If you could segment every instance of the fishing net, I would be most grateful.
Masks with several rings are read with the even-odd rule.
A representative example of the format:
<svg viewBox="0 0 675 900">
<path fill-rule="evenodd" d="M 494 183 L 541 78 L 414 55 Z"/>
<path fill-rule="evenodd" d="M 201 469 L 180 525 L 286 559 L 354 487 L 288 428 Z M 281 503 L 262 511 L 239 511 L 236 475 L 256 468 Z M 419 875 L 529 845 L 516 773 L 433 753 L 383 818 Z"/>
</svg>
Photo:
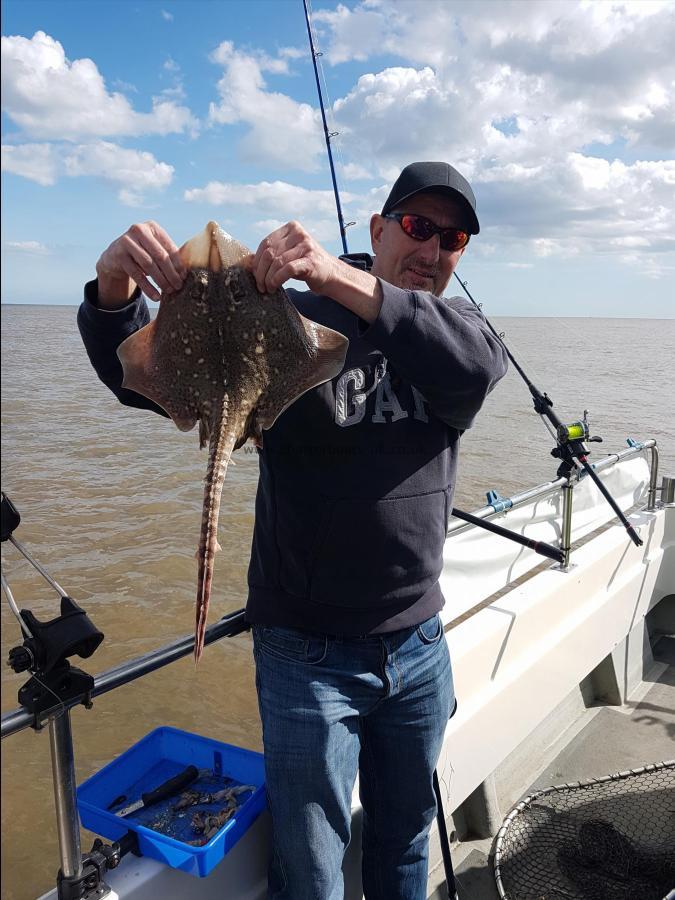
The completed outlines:
<svg viewBox="0 0 675 900">
<path fill-rule="evenodd" d="M 505 900 L 663 900 L 675 887 L 675 761 L 668 761 L 586 782 L 567 784 L 539 791 L 519 803 L 506 818 L 495 840 L 494 871 L 499 896 Z"/>
</svg>

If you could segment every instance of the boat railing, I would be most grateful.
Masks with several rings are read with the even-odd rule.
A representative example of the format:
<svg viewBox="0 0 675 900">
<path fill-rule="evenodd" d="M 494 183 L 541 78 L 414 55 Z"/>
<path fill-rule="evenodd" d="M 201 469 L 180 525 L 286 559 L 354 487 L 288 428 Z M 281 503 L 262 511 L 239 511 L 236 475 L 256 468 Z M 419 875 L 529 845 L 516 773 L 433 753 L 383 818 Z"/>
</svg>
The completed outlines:
<svg viewBox="0 0 675 900">
<path fill-rule="evenodd" d="M 569 479 L 563 476 L 553 481 L 542 484 L 514 495 L 497 503 L 487 505 L 471 513 L 476 519 L 489 520 L 532 502 L 555 494 L 564 490 L 569 485 L 574 486 L 575 478 Z M 642 442 L 632 441 L 627 449 L 615 454 L 610 454 L 592 465 L 596 472 L 608 469 L 625 460 L 638 455 L 645 450 L 651 450 L 650 477 L 647 502 L 647 511 L 655 511 L 656 502 L 659 460 L 657 442 L 653 439 Z M 478 526 L 459 520 L 450 524 L 447 531 L 448 537 Z M 586 477 L 583 471 L 579 474 L 578 479 Z M 571 505 L 567 515 L 571 515 Z M 563 523 L 565 516 L 565 511 L 563 511 Z"/>
<path fill-rule="evenodd" d="M 95 676 L 93 688 L 84 695 L 77 696 L 65 702 L 61 702 L 43 714 L 43 720 L 59 712 L 83 703 L 89 706 L 94 698 L 136 680 L 184 657 L 193 652 L 194 644 L 194 635 L 185 635 L 161 647 L 122 663 Z M 226 637 L 231 637 L 248 629 L 243 609 L 225 616 L 206 630 L 205 646 Z M 40 722 L 36 722 L 35 715 L 20 707 L 12 711 L 2 714 L 1 735 L 3 739 L 28 727 L 40 727 Z"/>
<path fill-rule="evenodd" d="M 85 696 L 75 697 L 45 713 L 45 719 L 62 709 L 71 708 L 83 702 L 89 703 L 96 697 L 129 683 L 190 654 L 194 646 L 194 635 L 185 635 L 166 645 L 118 665 L 95 676 L 93 689 Z M 572 486 L 574 480 L 563 477 L 522 492 L 508 499 L 509 509 L 514 509 L 532 501 L 565 490 L 568 501 L 563 505 L 562 549 L 569 554 L 569 536 L 571 532 L 572 506 Z M 651 451 L 651 462 L 647 509 L 653 511 L 656 505 L 658 470 L 658 451 L 656 441 L 652 439 L 641 443 L 634 442 L 628 449 L 601 459 L 595 465 L 596 472 L 607 469 L 646 450 Z M 205 645 L 240 633 L 248 629 L 243 610 L 239 610 L 222 618 L 207 629 Z M 2 714 L 1 723 L 1 735 L 3 739 L 28 727 L 40 726 L 33 714 L 21 708 Z M 476 518 L 489 519 L 505 512 L 489 504 L 472 513 Z M 451 524 L 448 530 L 449 537 L 476 525 L 458 521 Z"/>
</svg>

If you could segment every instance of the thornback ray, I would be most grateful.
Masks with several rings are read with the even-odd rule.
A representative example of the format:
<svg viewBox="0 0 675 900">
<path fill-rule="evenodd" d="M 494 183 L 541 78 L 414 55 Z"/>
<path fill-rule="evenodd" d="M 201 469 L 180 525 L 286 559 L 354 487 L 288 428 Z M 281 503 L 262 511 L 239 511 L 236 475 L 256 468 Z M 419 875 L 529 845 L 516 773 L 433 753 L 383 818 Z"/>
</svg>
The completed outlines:
<svg viewBox="0 0 675 900">
<path fill-rule="evenodd" d="M 156 319 L 125 340 L 118 349 L 124 375 L 122 386 L 146 396 L 164 409 L 181 431 L 190 431 L 198 422 L 200 447 L 209 449 L 198 552 L 198 575 L 194 656 L 197 663 L 203 650 L 217 541 L 217 526 L 223 483 L 232 452 L 250 438 L 262 441 L 262 430 L 271 428 L 278 416 L 301 395 L 337 375 L 343 367 L 349 341 L 342 334 L 300 316 L 282 288 L 272 294 L 260 294 L 248 266 L 252 253 L 220 228 L 218 224 L 210 221 L 204 230 L 182 246 L 179 252 L 188 274 L 180 291 L 163 295 Z"/>
</svg>

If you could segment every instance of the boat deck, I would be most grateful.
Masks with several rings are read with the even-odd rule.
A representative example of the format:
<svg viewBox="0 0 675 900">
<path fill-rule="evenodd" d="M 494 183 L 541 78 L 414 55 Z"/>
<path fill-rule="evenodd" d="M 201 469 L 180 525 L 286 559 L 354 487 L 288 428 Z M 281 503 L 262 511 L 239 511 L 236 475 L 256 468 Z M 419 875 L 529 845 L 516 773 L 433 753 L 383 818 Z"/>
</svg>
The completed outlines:
<svg viewBox="0 0 675 900">
<path fill-rule="evenodd" d="M 653 647 L 654 666 L 645 676 L 642 685 L 628 702 L 619 707 L 599 704 L 590 708 L 558 741 L 559 751 L 517 800 L 523 799 L 537 790 L 564 783 L 582 781 L 673 758 L 675 735 L 675 636 L 662 636 Z M 465 840 L 452 846 L 459 900 L 499 900 L 489 857 L 493 842 L 492 838 L 481 840 Z M 444 896 L 438 888 L 432 896 L 437 900 Z"/>
</svg>

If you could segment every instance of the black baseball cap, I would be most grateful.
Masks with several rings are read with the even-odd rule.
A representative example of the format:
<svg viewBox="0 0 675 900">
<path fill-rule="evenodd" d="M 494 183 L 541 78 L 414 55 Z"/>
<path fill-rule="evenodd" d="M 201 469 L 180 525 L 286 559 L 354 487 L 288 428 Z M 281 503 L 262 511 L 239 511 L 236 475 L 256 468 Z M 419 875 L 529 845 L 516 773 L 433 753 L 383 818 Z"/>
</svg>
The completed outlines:
<svg viewBox="0 0 675 900">
<path fill-rule="evenodd" d="M 414 195 L 425 192 L 446 194 L 461 201 L 467 213 L 469 225 L 469 233 L 478 235 L 480 228 L 476 213 L 476 202 L 474 193 L 469 183 L 455 168 L 444 162 L 414 162 L 404 168 L 394 184 L 382 210 L 383 216 Z"/>
</svg>

